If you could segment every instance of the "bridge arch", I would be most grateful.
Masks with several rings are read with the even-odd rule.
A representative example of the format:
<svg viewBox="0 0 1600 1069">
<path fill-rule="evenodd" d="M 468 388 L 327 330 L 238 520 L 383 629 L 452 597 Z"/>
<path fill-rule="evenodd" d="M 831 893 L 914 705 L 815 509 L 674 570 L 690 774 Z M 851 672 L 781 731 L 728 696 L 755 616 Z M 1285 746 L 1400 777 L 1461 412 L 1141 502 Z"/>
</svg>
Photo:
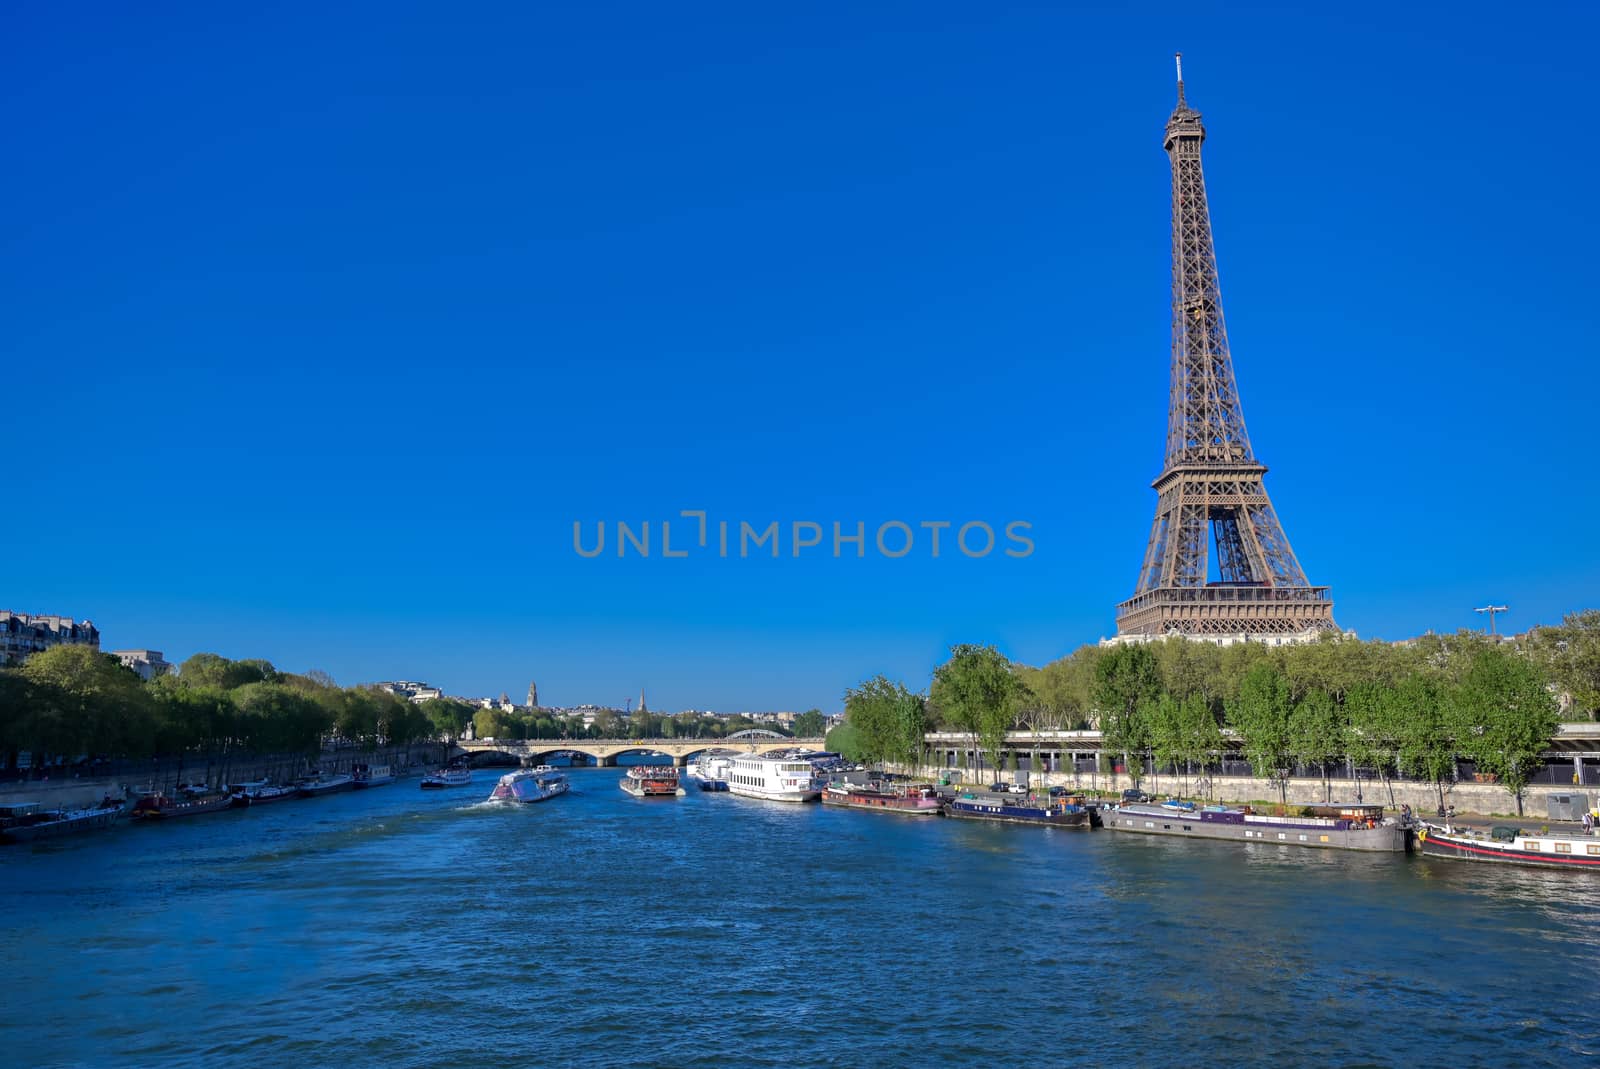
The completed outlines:
<svg viewBox="0 0 1600 1069">
<path fill-rule="evenodd" d="M 772 739 L 785 739 L 790 738 L 781 733 L 763 728 L 749 728 L 726 736 L 727 739 L 755 738 Z"/>
<path fill-rule="evenodd" d="M 603 767 L 616 765 L 616 757 L 631 753 L 657 753 L 681 767 L 686 766 L 692 757 L 711 749 L 723 749 L 739 753 L 763 753 L 797 746 L 816 748 L 823 742 L 819 739 L 795 739 L 758 729 L 723 738 L 638 740 L 634 739 L 552 739 L 517 741 L 509 740 L 467 740 L 458 744 L 457 752 L 471 759 L 478 754 L 492 754 L 508 763 L 519 760 L 526 763 L 544 763 L 557 753 L 581 754 Z"/>
</svg>

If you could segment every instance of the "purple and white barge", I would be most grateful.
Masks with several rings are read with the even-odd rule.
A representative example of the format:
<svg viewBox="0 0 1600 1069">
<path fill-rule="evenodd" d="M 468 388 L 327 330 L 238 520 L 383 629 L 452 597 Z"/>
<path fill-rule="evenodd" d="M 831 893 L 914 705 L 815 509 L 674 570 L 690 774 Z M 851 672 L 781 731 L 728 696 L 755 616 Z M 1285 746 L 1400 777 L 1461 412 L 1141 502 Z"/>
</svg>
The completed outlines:
<svg viewBox="0 0 1600 1069">
<path fill-rule="evenodd" d="M 1309 815 L 1277 816 L 1256 813 L 1248 807 L 1234 808 L 1216 805 L 1197 807 L 1191 803 L 1128 803 L 1103 812 L 1104 828 L 1121 832 L 1317 848 L 1402 853 L 1407 849 L 1408 829 L 1400 822 L 1385 818 L 1379 805 L 1339 805 L 1310 807 Z"/>
</svg>

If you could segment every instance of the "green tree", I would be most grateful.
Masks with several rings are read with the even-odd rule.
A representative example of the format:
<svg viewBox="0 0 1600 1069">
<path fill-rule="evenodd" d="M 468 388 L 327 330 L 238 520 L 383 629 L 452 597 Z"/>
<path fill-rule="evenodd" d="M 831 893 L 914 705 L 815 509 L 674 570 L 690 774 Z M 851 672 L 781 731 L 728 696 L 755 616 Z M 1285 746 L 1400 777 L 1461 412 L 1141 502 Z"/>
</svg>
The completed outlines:
<svg viewBox="0 0 1600 1069">
<path fill-rule="evenodd" d="M 879 675 L 845 691 L 844 700 L 847 721 L 854 730 L 853 743 L 864 761 L 875 762 L 890 761 L 913 763 L 919 758 L 926 720 L 923 696 L 911 692 L 902 684 Z"/>
<path fill-rule="evenodd" d="M 1357 769 L 1370 768 L 1378 774 L 1387 790 L 1390 807 L 1395 805 L 1393 778 L 1398 769 L 1399 755 L 1406 724 L 1396 697 L 1397 684 L 1382 682 L 1366 682 L 1353 687 L 1346 695 L 1344 707 L 1348 723 L 1346 751 Z"/>
<path fill-rule="evenodd" d="M 823 736 L 825 725 L 825 717 L 819 709 L 812 708 L 796 717 L 794 723 L 794 732 L 797 737 L 804 738 L 815 738 Z"/>
<path fill-rule="evenodd" d="M 1340 709 L 1327 690 L 1317 687 L 1310 690 L 1293 708 L 1289 723 L 1289 749 L 1301 765 L 1318 767 L 1323 784 L 1325 802 L 1330 800 L 1329 767 L 1341 760 L 1347 752 L 1347 732 Z"/>
<path fill-rule="evenodd" d="M 1404 678 L 1381 695 L 1386 707 L 1380 715 L 1391 725 L 1397 741 L 1396 766 L 1405 774 L 1426 780 L 1435 786 L 1440 811 L 1444 810 L 1445 785 L 1454 781 L 1457 770 L 1457 750 L 1449 715 L 1440 684 L 1424 675 L 1416 674 Z"/>
<path fill-rule="evenodd" d="M 1270 661 L 1262 661 L 1249 668 L 1240 684 L 1238 696 L 1227 704 L 1228 722 L 1240 739 L 1241 749 L 1257 775 L 1268 779 L 1279 786 L 1281 801 L 1286 801 L 1287 777 L 1295 766 L 1290 731 L 1292 704 L 1288 681 Z"/>
<path fill-rule="evenodd" d="M 839 753 L 843 757 L 851 762 L 864 763 L 869 760 L 864 749 L 859 730 L 847 720 L 830 729 L 825 738 L 824 745 L 827 750 Z"/>
<path fill-rule="evenodd" d="M 459 739 L 473 719 L 474 708 L 466 703 L 455 699 L 445 698 L 437 698 L 421 703 L 420 709 L 426 717 L 436 733 L 448 744 L 452 745 Z M 542 734 L 538 737 L 549 737 Z"/>
<path fill-rule="evenodd" d="M 1550 679 L 1570 697 L 1574 714 L 1586 718 L 1600 717 L 1600 610 L 1591 609 L 1566 615 L 1561 626 L 1535 628 L 1529 637 L 1529 653 L 1545 670 Z"/>
<path fill-rule="evenodd" d="M 1163 693 L 1159 667 L 1153 652 L 1145 645 L 1128 644 L 1115 647 L 1100 657 L 1096 665 L 1093 698 L 1102 734 L 1102 745 L 1110 751 L 1123 753 L 1128 773 L 1137 784 L 1143 772 L 1142 756 L 1150 744 L 1149 708 Z"/>
<path fill-rule="evenodd" d="M 1014 725 L 1024 689 L 1008 661 L 995 647 L 965 644 L 952 647 L 950 659 L 935 670 L 932 689 L 932 701 L 948 721 L 976 738 L 981 748 L 990 754 L 993 768 L 999 771 L 1006 732 Z"/>
<path fill-rule="evenodd" d="M 1450 707 L 1457 747 L 1473 760 L 1479 772 L 1493 775 L 1517 801 L 1518 815 L 1522 814 L 1524 788 L 1538 769 L 1558 725 L 1557 709 L 1540 668 L 1530 660 L 1496 646 L 1477 650 L 1461 682 L 1450 692 Z"/>
<path fill-rule="evenodd" d="M 151 701 L 138 676 L 113 657 L 82 645 L 62 645 L 31 655 L 19 671 L 29 688 L 28 700 L 33 708 L 28 726 L 40 751 L 68 755 L 127 752 L 149 738 L 154 726 Z"/>
</svg>

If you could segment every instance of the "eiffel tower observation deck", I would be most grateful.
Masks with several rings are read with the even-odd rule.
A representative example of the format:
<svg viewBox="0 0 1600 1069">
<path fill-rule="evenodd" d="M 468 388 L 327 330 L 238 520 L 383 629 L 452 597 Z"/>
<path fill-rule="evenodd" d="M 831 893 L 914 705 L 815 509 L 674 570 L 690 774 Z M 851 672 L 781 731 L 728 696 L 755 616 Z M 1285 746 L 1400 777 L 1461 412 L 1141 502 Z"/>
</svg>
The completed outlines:
<svg viewBox="0 0 1600 1069">
<path fill-rule="evenodd" d="M 1178 60 L 1178 103 L 1166 126 L 1164 143 L 1172 171 L 1172 342 L 1170 404 L 1164 468 L 1153 484 L 1159 498 L 1135 594 L 1117 607 L 1118 641 L 1139 641 L 1175 635 L 1216 642 L 1243 641 L 1288 642 L 1310 640 L 1325 631 L 1336 631 L 1329 588 L 1309 585 L 1264 487 L 1265 466 L 1256 460 L 1245 426 L 1224 323 L 1201 155 L 1205 133 L 1200 114 L 1186 103 L 1180 53 Z"/>
</svg>

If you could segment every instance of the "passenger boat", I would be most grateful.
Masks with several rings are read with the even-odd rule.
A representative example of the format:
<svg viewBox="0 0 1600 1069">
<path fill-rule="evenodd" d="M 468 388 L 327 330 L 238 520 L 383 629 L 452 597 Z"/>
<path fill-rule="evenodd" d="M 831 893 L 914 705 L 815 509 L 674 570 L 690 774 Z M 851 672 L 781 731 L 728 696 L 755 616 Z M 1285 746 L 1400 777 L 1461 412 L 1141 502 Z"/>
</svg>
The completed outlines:
<svg viewBox="0 0 1600 1069">
<path fill-rule="evenodd" d="M 423 778 L 420 785 L 421 789 L 439 789 L 471 785 L 472 775 L 470 768 L 460 767 L 446 767 L 429 774 Z"/>
<path fill-rule="evenodd" d="M 1232 808 L 1220 805 L 1197 806 L 1193 803 L 1128 803 L 1103 811 L 1104 826 L 1112 830 L 1134 833 L 1338 849 L 1385 852 L 1405 852 L 1409 831 L 1400 821 L 1384 819 L 1381 805 L 1354 804 L 1306 807 L 1306 814 L 1278 816 L 1255 813 L 1250 807 Z"/>
<path fill-rule="evenodd" d="M 808 761 L 799 758 L 752 754 L 735 756 L 732 760 L 727 774 L 728 790 L 735 795 L 776 801 L 795 802 L 807 802 L 819 799 L 821 792 L 815 783 L 813 766 Z"/>
<path fill-rule="evenodd" d="M 650 766 L 640 765 L 630 767 L 619 783 L 619 788 L 635 797 L 674 797 L 682 794 L 677 768 L 670 766 Z"/>
<path fill-rule="evenodd" d="M 728 754 L 713 754 L 707 753 L 697 758 L 690 767 L 689 774 L 696 783 L 700 790 L 708 792 L 724 792 L 728 790 L 727 776 L 732 762 L 732 756 Z"/>
<path fill-rule="evenodd" d="M 344 773 L 331 774 L 320 772 L 303 779 L 297 784 L 297 791 L 300 797 L 310 797 L 335 793 L 352 789 L 355 784 L 353 775 Z"/>
<path fill-rule="evenodd" d="M 230 800 L 233 807 L 240 808 L 263 805 L 298 797 L 297 788 L 274 785 L 263 780 L 258 783 L 233 785 L 230 790 Z"/>
<path fill-rule="evenodd" d="M 569 788 L 569 782 L 565 774 L 547 765 L 541 765 L 533 769 L 523 769 L 501 776 L 487 801 L 495 801 L 525 803 L 537 803 L 567 792 Z"/>
<path fill-rule="evenodd" d="M 71 809 L 46 809 L 38 802 L 25 802 L 0 805 L 0 842 L 27 842 L 90 830 L 110 827 L 124 814 L 124 801 L 108 796 L 96 806 Z"/>
<path fill-rule="evenodd" d="M 1425 857 L 1554 868 L 1579 869 L 1600 872 L 1600 839 L 1589 836 L 1566 834 L 1539 834 L 1508 827 L 1495 827 L 1488 837 L 1447 826 L 1424 824 L 1416 833 L 1417 851 Z"/>
<path fill-rule="evenodd" d="M 1090 811 L 1080 796 L 1066 794 L 1057 795 L 1034 793 L 1022 795 L 992 791 L 964 790 L 943 804 L 944 815 L 954 818 L 1087 830 L 1092 827 Z"/>
<path fill-rule="evenodd" d="M 867 784 L 831 783 L 821 790 L 822 804 L 914 815 L 938 816 L 940 812 L 941 804 L 933 786 L 929 784 L 906 785 L 870 780 Z"/>
<path fill-rule="evenodd" d="M 232 797 L 225 792 L 202 793 L 194 786 L 183 788 L 177 795 L 170 795 L 158 790 L 145 793 L 136 801 L 129 818 L 136 820 L 170 819 L 208 813 L 228 808 L 232 805 Z"/>
<path fill-rule="evenodd" d="M 381 765 L 371 766 L 364 763 L 353 765 L 352 770 L 353 787 L 360 789 L 385 785 L 393 782 L 395 778 L 390 765 Z"/>
</svg>

